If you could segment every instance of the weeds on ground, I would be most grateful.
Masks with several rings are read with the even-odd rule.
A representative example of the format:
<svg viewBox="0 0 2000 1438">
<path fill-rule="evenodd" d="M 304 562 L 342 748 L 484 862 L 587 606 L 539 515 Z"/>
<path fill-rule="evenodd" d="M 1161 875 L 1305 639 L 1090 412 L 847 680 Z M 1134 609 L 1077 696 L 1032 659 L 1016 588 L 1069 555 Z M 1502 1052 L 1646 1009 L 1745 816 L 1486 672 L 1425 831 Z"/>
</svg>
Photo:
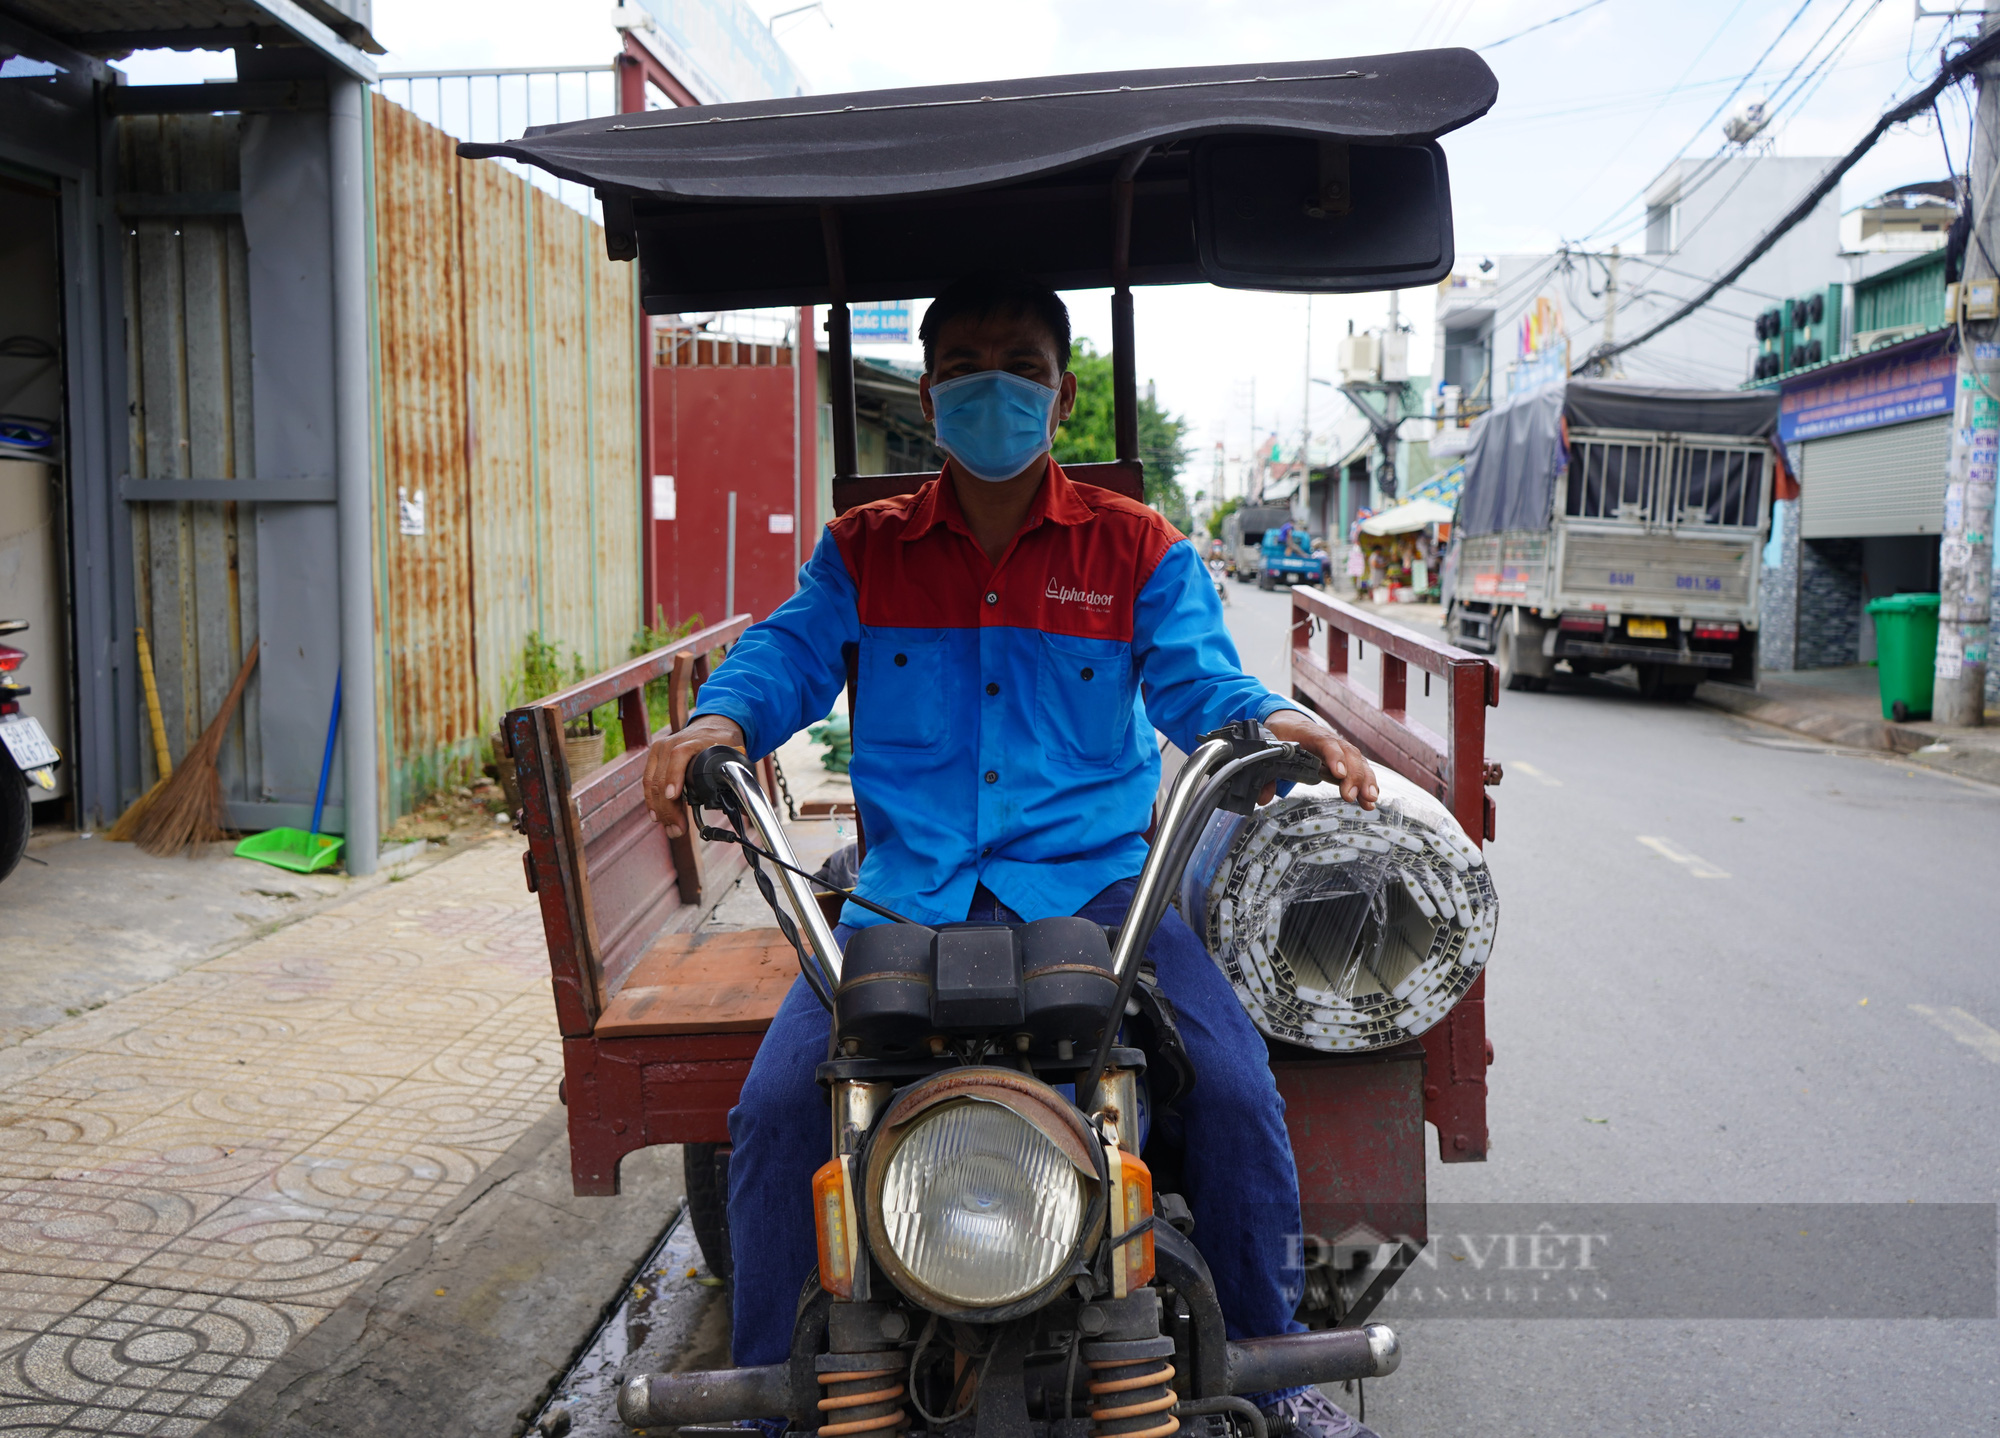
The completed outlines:
<svg viewBox="0 0 2000 1438">
<path fill-rule="evenodd" d="M 703 624 L 702 614 L 697 612 L 672 625 L 668 625 L 663 607 L 656 606 L 654 623 L 642 626 L 635 634 L 628 648 L 628 658 L 637 658 L 672 644 L 699 630 Z M 669 721 L 671 676 L 663 676 L 646 683 L 645 694 L 649 733 L 655 733 Z M 605 756 L 608 760 L 626 752 L 623 729 L 617 718 L 616 705 L 611 703 L 594 712 L 591 717 L 596 726 L 607 731 Z"/>
<path fill-rule="evenodd" d="M 511 710 L 582 682 L 590 676 L 581 653 L 536 631 L 525 636 L 520 662 L 504 689 L 504 708 Z M 705 621 L 698 612 L 670 625 L 662 607 L 656 607 L 654 621 L 637 629 L 628 645 L 626 658 L 637 658 L 672 644 L 699 630 Z M 604 733 L 606 760 L 617 757 L 626 750 L 615 701 L 599 707 L 567 723 L 566 732 L 572 738 Z M 669 721 L 671 676 L 663 676 L 647 683 L 645 693 L 649 731 L 657 731 Z"/>
</svg>

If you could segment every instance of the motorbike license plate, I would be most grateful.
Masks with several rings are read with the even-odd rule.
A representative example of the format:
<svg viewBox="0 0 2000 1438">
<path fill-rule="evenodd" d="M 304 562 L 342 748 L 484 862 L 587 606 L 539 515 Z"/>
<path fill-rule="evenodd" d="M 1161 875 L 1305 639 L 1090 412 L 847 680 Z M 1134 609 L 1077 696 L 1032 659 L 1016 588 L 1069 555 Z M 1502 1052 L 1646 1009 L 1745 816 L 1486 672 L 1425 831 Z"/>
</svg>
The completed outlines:
<svg viewBox="0 0 2000 1438">
<path fill-rule="evenodd" d="M 1627 633 L 1631 638 L 1652 639 L 1667 639 L 1667 628 L 1666 621 L 1659 619 L 1632 619 L 1627 622 Z"/>
<path fill-rule="evenodd" d="M 27 716 L 0 722 L 0 737 L 18 768 L 25 772 L 54 765 L 60 762 L 60 755 L 36 720 Z"/>
</svg>

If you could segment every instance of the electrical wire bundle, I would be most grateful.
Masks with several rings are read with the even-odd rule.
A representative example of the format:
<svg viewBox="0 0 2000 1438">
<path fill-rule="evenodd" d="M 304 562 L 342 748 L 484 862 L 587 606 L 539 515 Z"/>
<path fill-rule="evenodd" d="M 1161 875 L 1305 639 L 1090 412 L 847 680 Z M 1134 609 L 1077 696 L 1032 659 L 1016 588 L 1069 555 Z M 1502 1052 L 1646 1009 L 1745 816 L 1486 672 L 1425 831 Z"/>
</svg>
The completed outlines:
<svg viewBox="0 0 2000 1438">
<path fill-rule="evenodd" d="M 1341 799 L 1335 784 L 1304 786 L 1248 817 L 1219 812 L 1211 819 L 1183 875 L 1179 904 L 1259 1029 L 1272 1038 L 1325 1052 L 1384 1048 L 1422 1033 L 1442 1019 L 1477 979 L 1491 950 L 1497 923 L 1497 898 L 1486 861 L 1442 804 L 1400 776 L 1377 767 L 1379 806 L 1372 812 Z"/>
</svg>

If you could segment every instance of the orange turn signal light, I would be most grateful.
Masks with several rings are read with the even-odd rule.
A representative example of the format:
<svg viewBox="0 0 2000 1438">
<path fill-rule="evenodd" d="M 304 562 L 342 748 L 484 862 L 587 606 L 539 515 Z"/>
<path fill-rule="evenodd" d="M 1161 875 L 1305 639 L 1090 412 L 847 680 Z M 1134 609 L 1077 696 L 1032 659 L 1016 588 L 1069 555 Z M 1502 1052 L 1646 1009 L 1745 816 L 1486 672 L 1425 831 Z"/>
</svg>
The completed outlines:
<svg viewBox="0 0 2000 1438">
<path fill-rule="evenodd" d="M 823 1290 L 843 1299 L 852 1298 L 855 1247 L 852 1203 L 844 1163 L 837 1157 L 830 1160 L 815 1173 L 812 1186 L 816 1220 L 819 1278 Z"/>
<path fill-rule="evenodd" d="M 1118 1155 L 1121 1168 L 1119 1191 L 1124 1212 L 1115 1227 L 1117 1233 L 1127 1232 L 1153 1212 L 1153 1181 L 1148 1167 L 1135 1155 L 1121 1150 Z M 1149 1227 L 1144 1233 L 1122 1245 L 1113 1261 L 1124 1265 L 1126 1292 L 1145 1286 L 1154 1275 L 1156 1264 L 1154 1235 Z"/>
</svg>

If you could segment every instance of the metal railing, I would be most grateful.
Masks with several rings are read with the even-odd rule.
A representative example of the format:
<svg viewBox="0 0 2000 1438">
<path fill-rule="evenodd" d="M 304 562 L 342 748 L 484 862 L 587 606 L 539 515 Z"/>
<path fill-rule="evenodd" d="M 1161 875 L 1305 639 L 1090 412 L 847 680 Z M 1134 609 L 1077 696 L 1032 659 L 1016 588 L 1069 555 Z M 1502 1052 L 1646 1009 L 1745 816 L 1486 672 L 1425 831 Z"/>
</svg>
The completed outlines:
<svg viewBox="0 0 2000 1438">
<path fill-rule="evenodd" d="M 1762 499 L 1771 453 L 1765 441 L 1731 436 L 1667 435 L 1644 431 L 1571 430 L 1570 465 L 1564 481 L 1563 512 L 1566 517 L 1631 524 L 1636 527 L 1757 530 L 1762 521 Z"/>
<path fill-rule="evenodd" d="M 617 66 L 607 64 L 590 66 L 483 68 L 391 72 L 380 75 L 373 89 L 459 140 L 491 143 L 518 137 L 530 126 L 561 123 L 616 114 L 619 106 Z M 503 159 L 496 161 L 569 206 L 601 222 L 601 213 L 590 187 L 557 178 L 540 169 Z"/>
<path fill-rule="evenodd" d="M 1293 697 L 1309 705 L 1358 744 L 1371 759 L 1385 763 L 1444 802 L 1475 844 L 1494 835 L 1493 806 L 1484 789 L 1491 780 L 1484 761 L 1485 709 L 1498 703 L 1497 670 L 1484 658 L 1376 618 L 1315 588 L 1300 586 L 1292 589 L 1291 685 Z M 1438 734 L 1409 715 L 1407 698 L 1410 666 L 1444 681 L 1449 733 Z M 1379 660 L 1379 681 L 1373 692 L 1356 683 L 1350 669 L 1349 641 L 1360 659 L 1372 645 Z"/>
<path fill-rule="evenodd" d="M 787 366 L 793 363 L 792 351 L 798 340 L 798 309 L 772 308 L 652 317 L 652 363 L 659 367 L 712 366 Z"/>
</svg>

